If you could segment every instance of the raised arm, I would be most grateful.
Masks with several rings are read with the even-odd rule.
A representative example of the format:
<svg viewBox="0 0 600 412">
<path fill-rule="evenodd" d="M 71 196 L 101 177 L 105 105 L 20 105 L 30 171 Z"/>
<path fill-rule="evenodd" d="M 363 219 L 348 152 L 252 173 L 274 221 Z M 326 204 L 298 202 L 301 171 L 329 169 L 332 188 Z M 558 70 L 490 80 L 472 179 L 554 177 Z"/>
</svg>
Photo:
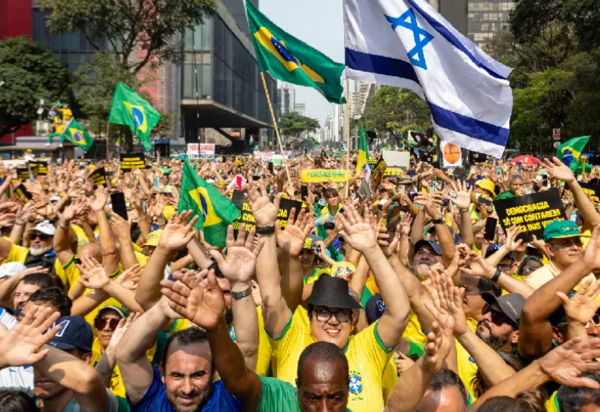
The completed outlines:
<svg viewBox="0 0 600 412">
<path fill-rule="evenodd" d="M 283 296 L 281 288 L 281 279 L 277 259 L 277 247 L 275 233 L 266 235 L 260 235 L 260 239 L 264 239 L 264 245 L 257 259 L 256 272 L 264 308 L 263 314 L 266 331 L 273 337 L 280 336 L 291 317 L 291 312 Z M 275 203 L 271 203 L 267 195 L 265 187 L 261 188 L 262 193 L 258 192 L 255 187 L 249 185 L 248 201 L 251 205 L 258 228 L 274 227 L 278 213 L 281 194 L 276 195 Z"/>
<path fill-rule="evenodd" d="M 111 386 L 111 382 L 114 369 L 117 363 L 116 355 L 117 347 L 124 334 L 129 328 L 132 322 L 139 317 L 139 313 L 131 313 L 127 318 L 123 318 L 120 320 L 102 357 L 95 368 L 103 380 L 105 387 L 110 388 Z"/>
<path fill-rule="evenodd" d="M 110 225 L 114 234 L 119 242 L 119 253 L 121 262 L 124 269 L 130 268 L 138 263 L 133 247 L 130 230 L 130 226 L 129 222 L 118 215 L 111 209 L 106 208 L 105 211 L 110 217 Z"/>
<path fill-rule="evenodd" d="M 86 200 L 83 198 L 79 198 L 64 210 L 63 214 L 60 217 L 59 222 L 53 241 L 54 249 L 59 260 L 62 265 L 66 265 L 71 259 L 74 253 L 71 247 L 70 236 L 71 226 L 71 222 L 79 216 L 83 216 L 86 212 L 88 206 Z"/>
<path fill-rule="evenodd" d="M 108 190 L 103 187 L 98 187 L 95 200 L 91 204 L 91 208 L 95 215 L 98 222 L 100 244 L 102 248 L 102 263 L 104 267 L 109 274 L 113 274 L 118 270 L 119 258 L 117 254 L 116 244 L 107 218 L 104 210 L 108 197 Z"/>
<path fill-rule="evenodd" d="M 590 322 L 600 307 L 600 302 L 595 301 L 600 293 L 600 281 L 595 281 L 586 278 L 571 299 L 564 292 L 556 292 L 561 300 L 567 317 L 568 325 L 568 339 L 580 338 L 584 341 L 588 340 L 586 324 Z"/>
<path fill-rule="evenodd" d="M 177 283 L 166 280 L 162 282 L 163 288 L 163 294 L 169 298 L 169 305 L 173 310 L 200 327 L 206 330 L 214 361 L 215 367 L 228 393 L 236 397 L 246 411 L 253 412 L 257 409 L 261 393 L 261 384 L 258 375 L 247 367 L 242 353 L 236 344 L 230 339 L 228 328 L 224 318 L 225 303 L 222 290 L 219 286 L 213 271 L 211 270 L 204 281 L 199 285 L 192 285 L 188 280 L 180 276 Z"/>
<path fill-rule="evenodd" d="M 229 280 L 232 297 L 233 322 L 236 338 L 236 342 L 244 357 L 248 369 L 255 371 L 258 357 L 259 335 L 258 318 L 251 292 L 251 279 L 255 272 L 256 258 L 262 247 L 262 242 L 258 242 L 256 248 L 254 245 L 256 229 L 254 227 L 248 234 L 245 229 L 245 224 L 241 224 L 237 240 L 234 239 L 234 230 L 232 225 L 228 226 L 227 241 L 227 255 L 226 259 L 217 251 L 211 249 L 210 254 L 217 263 L 222 275 Z M 246 292 L 244 297 L 234 297 L 242 292 Z"/>
<path fill-rule="evenodd" d="M 432 221 L 435 226 L 437 238 L 442 250 L 443 263 L 445 267 L 449 267 L 455 252 L 455 248 L 454 239 L 440 209 L 442 202 L 441 196 L 437 194 L 433 194 L 429 195 L 418 195 L 415 202 L 423 207 L 431 217 Z"/>
<path fill-rule="evenodd" d="M 340 216 L 344 229 L 342 235 L 347 243 L 353 248 L 361 252 L 366 259 L 375 277 L 379 289 L 386 305 L 386 311 L 379 321 L 377 331 L 384 345 L 388 348 L 392 348 L 396 346 L 408 322 L 410 305 L 404 288 L 377 242 L 377 235 L 366 218 L 361 217 L 353 206 L 345 206 L 345 210 Z"/>
<path fill-rule="evenodd" d="M 303 282 L 303 272 L 300 260 L 300 254 L 303 248 L 306 238 L 312 231 L 314 227 L 314 218 L 309 215 L 304 209 L 299 213 L 296 220 L 296 210 L 292 209 L 290 213 L 286 228 L 282 232 L 280 223 L 276 221 L 276 237 L 277 243 L 282 252 L 282 268 L 281 291 L 284 298 L 288 306 L 292 312 L 299 306 L 302 300 Z"/>
<path fill-rule="evenodd" d="M 458 181 L 458 182 L 452 182 L 452 185 L 456 193 L 456 196 L 447 198 L 459 208 L 460 224 L 460 234 L 463 242 L 471 248 L 472 248 L 474 241 L 474 237 L 473 226 L 470 215 L 471 194 L 473 189 L 467 189 L 467 186 L 465 182 Z"/>
<path fill-rule="evenodd" d="M 158 244 L 155 250 L 152 254 L 145 268 L 144 273 L 136 290 L 135 298 L 144 310 L 147 310 L 155 304 L 160 298 L 160 282 L 164 277 L 164 270 L 169 261 L 172 252 L 184 248 L 194 238 L 193 226 L 198 219 L 198 215 L 189 221 L 193 211 L 185 211 L 180 214 L 174 213 L 169 222 L 165 227 Z"/>
</svg>

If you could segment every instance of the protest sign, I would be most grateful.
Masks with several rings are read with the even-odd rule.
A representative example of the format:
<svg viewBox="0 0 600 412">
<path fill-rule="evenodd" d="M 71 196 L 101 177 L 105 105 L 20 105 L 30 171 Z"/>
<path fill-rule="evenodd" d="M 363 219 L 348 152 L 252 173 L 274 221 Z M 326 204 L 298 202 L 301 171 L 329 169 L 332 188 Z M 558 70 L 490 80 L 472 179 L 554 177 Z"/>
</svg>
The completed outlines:
<svg viewBox="0 0 600 412">
<path fill-rule="evenodd" d="M 143 153 L 138 154 L 133 154 L 129 155 L 123 154 L 120 155 L 121 161 L 121 169 L 126 172 L 131 172 L 132 168 L 141 169 L 146 169 L 145 158 Z"/>
<path fill-rule="evenodd" d="M 369 157 L 369 162 L 371 165 L 375 165 L 378 161 L 379 159 L 376 157 Z"/>
<path fill-rule="evenodd" d="M 276 154 L 275 154 L 271 156 L 271 160 L 270 160 L 273 164 L 275 166 L 283 166 L 285 162 L 285 160 L 284 156 Z"/>
<path fill-rule="evenodd" d="M 600 204 L 600 186 L 590 184 L 586 184 L 582 183 L 580 185 L 582 189 L 590 199 L 593 203 L 597 210 Z"/>
<path fill-rule="evenodd" d="M 382 153 L 382 158 L 386 163 L 388 167 L 397 167 L 406 170 L 410 167 L 410 152 L 406 151 L 390 151 L 384 150 Z"/>
<path fill-rule="evenodd" d="M 357 193 L 360 199 L 367 199 L 371 197 L 372 193 L 370 186 L 366 180 L 362 179 L 359 187 Z"/>
<path fill-rule="evenodd" d="M 211 159 L 215 157 L 215 143 L 189 143 L 187 146 L 187 155 L 189 159 Z"/>
<path fill-rule="evenodd" d="M 94 170 L 90 175 L 89 177 L 93 182 L 95 187 L 102 186 L 107 186 L 106 173 L 104 166 L 103 168 L 99 168 Z"/>
<path fill-rule="evenodd" d="M 18 179 L 25 180 L 30 179 L 29 168 L 26 167 L 24 168 L 19 167 L 15 170 L 17 170 L 17 175 Z"/>
<path fill-rule="evenodd" d="M 29 200 L 33 199 L 31 193 L 27 190 L 23 184 L 19 184 L 16 188 L 15 186 L 14 192 L 17 196 L 23 199 Z"/>
<path fill-rule="evenodd" d="M 396 167 L 387 167 L 384 174 L 384 177 L 391 177 L 400 176 L 404 174 L 405 170 L 402 169 L 404 168 Z"/>
<path fill-rule="evenodd" d="M 31 169 L 33 174 L 37 177 L 38 175 L 43 176 L 47 175 L 48 171 L 48 166 L 46 162 L 42 161 L 30 161 L 29 164 L 30 169 Z"/>
<path fill-rule="evenodd" d="M 385 172 L 387 165 L 385 161 L 381 157 L 373 169 L 372 174 L 371 174 L 373 179 L 377 179 L 381 174 Z"/>
<path fill-rule="evenodd" d="M 275 152 L 263 152 L 258 151 L 254 152 L 254 157 L 258 160 L 262 161 L 263 162 L 269 162 L 274 153 Z"/>
<path fill-rule="evenodd" d="M 231 200 L 238 208 L 242 212 L 242 216 L 234 221 L 232 224 L 236 233 L 239 229 L 241 224 L 246 224 L 246 231 L 250 231 L 252 227 L 256 227 L 256 223 L 250 206 L 246 201 L 244 197 L 244 192 L 235 189 Z M 287 222 L 292 208 L 296 208 L 296 217 L 302 208 L 302 202 L 285 199 L 281 199 L 279 211 L 277 219 L 280 223 L 282 230 L 287 226 Z"/>
<path fill-rule="evenodd" d="M 339 170 L 317 169 L 306 169 L 302 171 L 301 176 L 302 182 L 326 182 L 330 181 L 337 182 L 345 182 L 348 174 L 348 170 Z"/>
<path fill-rule="evenodd" d="M 510 227 L 521 225 L 521 232 L 529 232 L 529 234 L 534 235 L 539 239 L 543 239 L 543 232 L 546 225 L 555 220 L 567 220 L 558 189 L 554 189 L 546 191 L 497 201 L 494 201 L 494 206 L 503 228 L 506 232 Z"/>
<path fill-rule="evenodd" d="M 463 161 L 461 148 L 444 140 L 440 140 L 440 151 L 442 155 L 443 162 L 442 167 L 455 167 L 462 166 Z"/>
</svg>

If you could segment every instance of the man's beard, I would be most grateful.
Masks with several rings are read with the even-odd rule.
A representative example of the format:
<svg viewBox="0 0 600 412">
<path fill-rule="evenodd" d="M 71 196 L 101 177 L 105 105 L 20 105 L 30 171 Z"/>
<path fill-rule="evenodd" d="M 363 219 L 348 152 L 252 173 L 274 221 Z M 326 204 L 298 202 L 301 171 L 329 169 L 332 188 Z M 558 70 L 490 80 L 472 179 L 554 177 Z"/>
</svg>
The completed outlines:
<svg viewBox="0 0 600 412">
<path fill-rule="evenodd" d="M 496 351 L 503 347 L 508 341 L 511 333 L 504 334 L 506 335 L 496 336 L 492 335 L 492 331 L 491 328 L 486 320 L 481 320 L 477 326 L 476 335 L 489 346 Z M 489 336 L 484 336 L 479 330 L 480 325 L 481 326 L 489 330 Z"/>
<path fill-rule="evenodd" d="M 44 255 L 53 249 L 53 246 L 48 246 L 46 247 L 31 247 L 30 250 L 30 254 L 35 257 L 43 256 Z"/>
<path fill-rule="evenodd" d="M 193 412 L 200 412 L 206 404 L 210 398 L 212 394 L 213 390 L 213 385 L 215 374 L 213 369 L 213 373 L 211 374 L 210 381 L 209 385 L 210 385 L 208 392 L 206 396 L 196 407 Z M 167 394 L 167 398 L 174 412 L 182 412 L 177 407 L 175 403 Z M 200 389 L 194 389 L 193 396 L 197 396 L 201 391 Z"/>
</svg>

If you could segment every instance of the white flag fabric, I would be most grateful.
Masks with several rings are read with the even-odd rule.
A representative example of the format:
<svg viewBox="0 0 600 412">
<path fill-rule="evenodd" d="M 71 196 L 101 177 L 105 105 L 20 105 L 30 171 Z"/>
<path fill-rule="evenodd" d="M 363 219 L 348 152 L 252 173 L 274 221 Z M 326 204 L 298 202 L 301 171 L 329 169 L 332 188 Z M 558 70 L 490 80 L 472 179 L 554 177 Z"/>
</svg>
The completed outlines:
<svg viewBox="0 0 600 412">
<path fill-rule="evenodd" d="M 424 0 L 345 0 L 345 54 L 347 77 L 358 81 L 410 89 L 426 100 L 431 110 L 434 127 L 440 138 L 464 148 L 501 158 L 508 140 L 509 124 L 513 102 L 512 90 L 507 79 L 511 69 L 492 59 L 467 38 L 454 29 L 439 13 Z"/>
</svg>

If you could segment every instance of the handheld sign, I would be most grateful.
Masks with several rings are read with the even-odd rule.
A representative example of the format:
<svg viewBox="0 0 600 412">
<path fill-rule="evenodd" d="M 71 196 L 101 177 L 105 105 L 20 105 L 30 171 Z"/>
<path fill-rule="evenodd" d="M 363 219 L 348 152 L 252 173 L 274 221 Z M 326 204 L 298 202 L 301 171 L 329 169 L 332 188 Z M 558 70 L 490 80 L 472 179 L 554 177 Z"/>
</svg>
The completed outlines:
<svg viewBox="0 0 600 412">
<path fill-rule="evenodd" d="M 29 164 L 30 167 L 34 176 L 39 176 L 37 175 L 43 176 L 47 175 L 48 171 L 48 165 L 46 162 L 42 161 L 30 161 Z M 34 171 L 35 168 L 35 173 Z"/>
<path fill-rule="evenodd" d="M 506 232 L 511 227 L 521 225 L 521 232 L 527 232 L 531 235 L 535 235 L 539 239 L 543 238 L 544 229 L 546 225 L 555 220 L 567 220 L 558 189 L 554 189 L 546 191 L 498 201 L 494 201 L 494 206 L 499 218 L 502 227 Z"/>
<path fill-rule="evenodd" d="M 107 186 L 106 173 L 104 166 L 103 168 L 99 168 L 95 170 L 91 173 L 89 177 L 93 182 L 95 187 L 102 186 Z"/>
<path fill-rule="evenodd" d="M 382 157 L 377 163 L 373 169 L 371 176 L 375 180 L 386 171 L 387 165 L 384 159 Z"/>
<path fill-rule="evenodd" d="M 239 231 L 240 225 L 244 222 L 246 225 L 246 231 L 250 231 L 252 227 L 256 227 L 256 223 L 250 206 L 246 201 L 244 197 L 244 192 L 237 190 L 233 192 L 232 201 L 242 213 L 241 217 L 232 223 L 235 231 Z M 302 202 L 285 199 L 281 199 L 280 206 L 277 218 L 283 230 L 287 225 L 288 219 L 292 208 L 296 208 L 296 217 L 302 208 Z"/>
<path fill-rule="evenodd" d="M 126 172 L 130 172 L 134 167 L 137 169 L 146 169 L 145 158 L 144 153 L 138 154 L 130 154 L 132 155 L 121 154 L 121 169 Z"/>
<path fill-rule="evenodd" d="M 600 186 L 590 184 L 586 184 L 582 183 L 580 185 L 582 189 L 590 199 L 593 203 L 597 210 L 600 204 Z"/>
<path fill-rule="evenodd" d="M 302 171 L 301 178 L 303 182 L 326 182 L 330 181 L 337 182 L 345 182 L 348 171 L 346 170 L 339 170 L 317 169 L 306 169 Z"/>
<path fill-rule="evenodd" d="M 25 180 L 29 179 L 30 177 L 29 170 L 27 167 L 23 168 L 20 168 L 20 167 L 16 169 L 17 171 L 17 175 L 18 179 Z"/>
<path fill-rule="evenodd" d="M 21 184 L 16 187 L 15 186 L 14 192 L 17 196 L 23 199 L 29 200 L 33 199 L 31 193 L 27 190 L 23 184 Z"/>
<path fill-rule="evenodd" d="M 371 189 L 368 183 L 365 179 L 362 179 L 359 187 L 357 191 L 357 194 L 361 200 L 363 199 L 367 199 L 371 197 L 372 193 Z"/>
</svg>

